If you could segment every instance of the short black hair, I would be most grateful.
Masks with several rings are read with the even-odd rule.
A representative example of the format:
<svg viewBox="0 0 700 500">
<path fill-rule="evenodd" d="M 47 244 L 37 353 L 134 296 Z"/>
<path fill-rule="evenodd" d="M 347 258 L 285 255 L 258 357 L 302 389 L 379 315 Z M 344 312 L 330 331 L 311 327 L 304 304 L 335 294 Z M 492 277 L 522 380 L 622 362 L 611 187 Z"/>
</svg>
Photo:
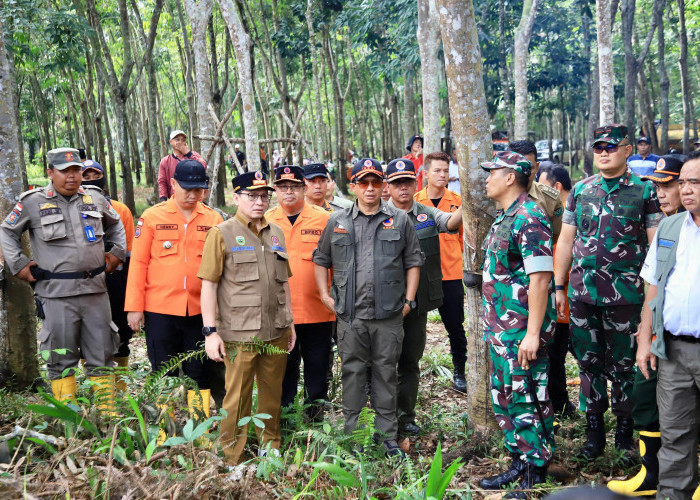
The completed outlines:
<svg viewBox="0 0 700 500">
<path fill-rule="evenodd" d="M 700 148 L 699 150 L 695 150 L 689 153 L 684 163 L 690 161 L 690 160 L 694 160 L 700 158 Z"/>
<path fill-rule="evenodd" d="M 508 149 L 524 156 L 530 154 L 537 155 L 537 149 L 535 145 L 532 141 L 526 140 L 519 140 L 508 143 Z"/>
<path fill-rule="evenodd" d="M 515 175 L 515 182 L 518 186 L 523 188 L 527 190 L 529 183 L 529 176 L 526 175 L 520 172 L 513 169 L 508 169 L 511 170 Z"/>
<path fill-rule="evenodd" d="M 561 164 L 554 164 L 550 165 L 541 166 L 536 177 L 539 179 L 542 173 L 546 173 L 548 178 L 554 182 L 558 182 L 561 183 L 562 187 L 565 191 L 571 191 L 572 187 L 572 182 L 567 168 Z"/>
</svg>

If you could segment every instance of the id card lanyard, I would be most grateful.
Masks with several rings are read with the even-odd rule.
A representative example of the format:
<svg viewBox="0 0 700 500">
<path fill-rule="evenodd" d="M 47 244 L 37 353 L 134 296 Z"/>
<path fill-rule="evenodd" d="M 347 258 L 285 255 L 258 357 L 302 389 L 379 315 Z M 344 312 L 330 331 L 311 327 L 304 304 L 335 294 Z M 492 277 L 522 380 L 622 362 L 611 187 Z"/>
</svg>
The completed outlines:
<svg viewBox="0 0 700 500">
<path fill-rule="evenodd" d="M 81 213 L 81 216 L 85 235 L 88 242 L 95 242 L 97 239 L 95 234 L 94 229 L 87 221 L 87 216 L 85 213 Z"/>
</svg>

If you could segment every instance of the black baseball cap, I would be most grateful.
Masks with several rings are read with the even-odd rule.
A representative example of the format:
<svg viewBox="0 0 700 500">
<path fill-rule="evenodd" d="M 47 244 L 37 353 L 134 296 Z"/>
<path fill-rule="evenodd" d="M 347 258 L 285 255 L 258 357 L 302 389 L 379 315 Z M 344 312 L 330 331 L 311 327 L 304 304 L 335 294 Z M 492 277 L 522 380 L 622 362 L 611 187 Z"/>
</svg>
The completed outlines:
<svg viewBox="0 0 700 500">
<path fill-rule="evenodd" d="M 406 149 L 410 152 L 412 145 L 415 141 L 416 140 L 420 140 L 422 145 L 424 143 L 423 138 L 423 137 L 417 134 L 410 137 L 407 143 Z"/>
<path fill-rule="evenodd" d="M 201 163 L 196 160 L 189 159 L 178 162 L 175 169 L 174 178 L 183 189 L 208 189 L 208 179 L 205 168 Z"/>
<path fill-rule="evenodd" d="M 686 155 L 678 154 L 667 154 L 658 159 L 656 165 L 654 172 L 648 175 L 642 177 L 642 179 L 651 181 L 662 184 L 670 182 L 679 178 L 681 168 L 687 159 Z"/>
<path fill-rule="evenodd" d="M 274 169 L 275 176 L 274 183 L 285 181 L 300 183 L 304 183 L 304 171 L 301 166 L 291 165 L 284 165 Z"/>
<path fill-rule="evenodd" d="M 360 179 L 360 178 L 370 174 L 375 175 L 383 179 L 384 177 L 384 173 L 380 163 L 377 160 L 369 158 L 364 158 L 357 161 L 353 166 L 350 181 L 353 183 Z"/>
<path fill-rule="evenodd" d="M 643 137 L 639 137 L 637 141 L 637 144 L 642 143 L 651 144 L 651 142 L 649 138 L 645 136 L 641 136 Z"/>
<path fill-rule="evenodd" d="M 400 158 L 392 160 L 387 166 L 386 171 L 387 182 L 391 182 L 395 180 L 403 178 L 416 179 L 415 167 L 412 161 L 407 159 Z"/>
<path fill-rule="evenodd" d="M 309 180 L 318 177 L 328 177 L 328 171 L 326 167 L 323 163 L 311 163 L 306 165 L 305 165 L 303 169 L 304 173 L 304 177 Z"/>
<path fill-rule="evenodd" d="M 246 172 L 237 176 L 232 180 L 233 190 L 236 193 L 242 190 L 246 190 L 250 191 L 260 189 L 266 189 L 272 191 L 273 189 L 267 182 L 267 176 L 264 172 L 258 171 L 254 171 L 252 172 Z"/>
</svg>

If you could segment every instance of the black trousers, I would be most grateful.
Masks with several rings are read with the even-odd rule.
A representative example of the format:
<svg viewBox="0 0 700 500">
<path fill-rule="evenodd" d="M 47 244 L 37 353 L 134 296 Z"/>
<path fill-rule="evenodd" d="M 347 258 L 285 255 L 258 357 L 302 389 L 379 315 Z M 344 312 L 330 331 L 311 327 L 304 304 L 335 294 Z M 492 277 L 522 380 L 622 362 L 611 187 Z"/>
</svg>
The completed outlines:
<svg viewBox="0 0 700 500">
<path fill-rule="evenodd" d="M 172 358 L 189 351 L 198 350 L 203 346 L 204 338 L 201 330 L 203 326 L 201 315 L 189 316 L 184 317 L 150 312 L 145 312 L 145 325 L 148 356 L 153 370 L 157 371 Z M 210 389 L 210 375 L 208 366 L 209 359 L 202 360 L 195 358 L 184 362 L 182 366 L 184 373 L 195 381 L 200 389 Z M 175 370 L 167 375 L 176 376 Z"/>
<path fill-rule="evenodd" d="M 297 393 L 300 373 L 300 363 L 303 358 L 304 365 L 304 375 L 305 403 L 309 404 L 321 400 L 327 400 L 328 392 L 328 381 L 327 374 L 329 370 L 329 364 L 332 342 L 332 330 L 333 322 L 324 322 L 320 323 L 294 324 L 297 337 L 295 345 L 292 351 L 288 356 L 286 370 L 282 385 L 282 405 L 287 406 L 292 404 Z"/>
<path fill-rule="evenodd" d="M 128 267 L 128 259 L 123 265 L 123 269 L 117 270 L 111 274 L 106 274 L 106 284 L 111 310 L 112 320 L 117 326 L 120 339 L 120 347 L 114 357 L 128 357 L 130 353 L 129 343 L 133 335 L 133 333 L 127 322 L 127 314 L 124 309 Z"/>
<path fill-rule="evenodd" d="M 444 280 L 442 283 L 444 297 L 442 306 L 438 308 L 444 325 L 447 331 L 450 344 L 450 348 L 454 367 L 457 372 L 463 374 L 465 368 L 467 348 L 466 334 L 464 328 L 464 301 L 465 295 L 462 280 Z"/>
<path fill-rule="evenodd" d="M 555 413 L 560 413 L 569 401 L 569 397 L 567 389 L 566 380 L 565 360 L 567 352 L 569 349 L 569 323 L 557 323 L 555 332 L 552 341 L 547 347 L 548 354 L 550 362 L 550 368 L 548 380 L 548 388 L 549 394 Z"/>
</svg>

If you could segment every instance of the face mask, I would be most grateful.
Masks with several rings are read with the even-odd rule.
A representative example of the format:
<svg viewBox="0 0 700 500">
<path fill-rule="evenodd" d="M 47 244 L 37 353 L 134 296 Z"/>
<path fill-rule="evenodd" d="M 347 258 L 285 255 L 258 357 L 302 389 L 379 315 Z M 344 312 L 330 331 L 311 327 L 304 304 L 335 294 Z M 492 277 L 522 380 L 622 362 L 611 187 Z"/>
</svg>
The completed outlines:
<svg viewBox="0 0 700 500">
<path fill-rule="evenodd" d="M 106 180 L 104 177 L 100 179 L 90 180 L 83 180 L 82 183 L 83 186 L 94 186 L 104 190 Z"/>
</svg>

